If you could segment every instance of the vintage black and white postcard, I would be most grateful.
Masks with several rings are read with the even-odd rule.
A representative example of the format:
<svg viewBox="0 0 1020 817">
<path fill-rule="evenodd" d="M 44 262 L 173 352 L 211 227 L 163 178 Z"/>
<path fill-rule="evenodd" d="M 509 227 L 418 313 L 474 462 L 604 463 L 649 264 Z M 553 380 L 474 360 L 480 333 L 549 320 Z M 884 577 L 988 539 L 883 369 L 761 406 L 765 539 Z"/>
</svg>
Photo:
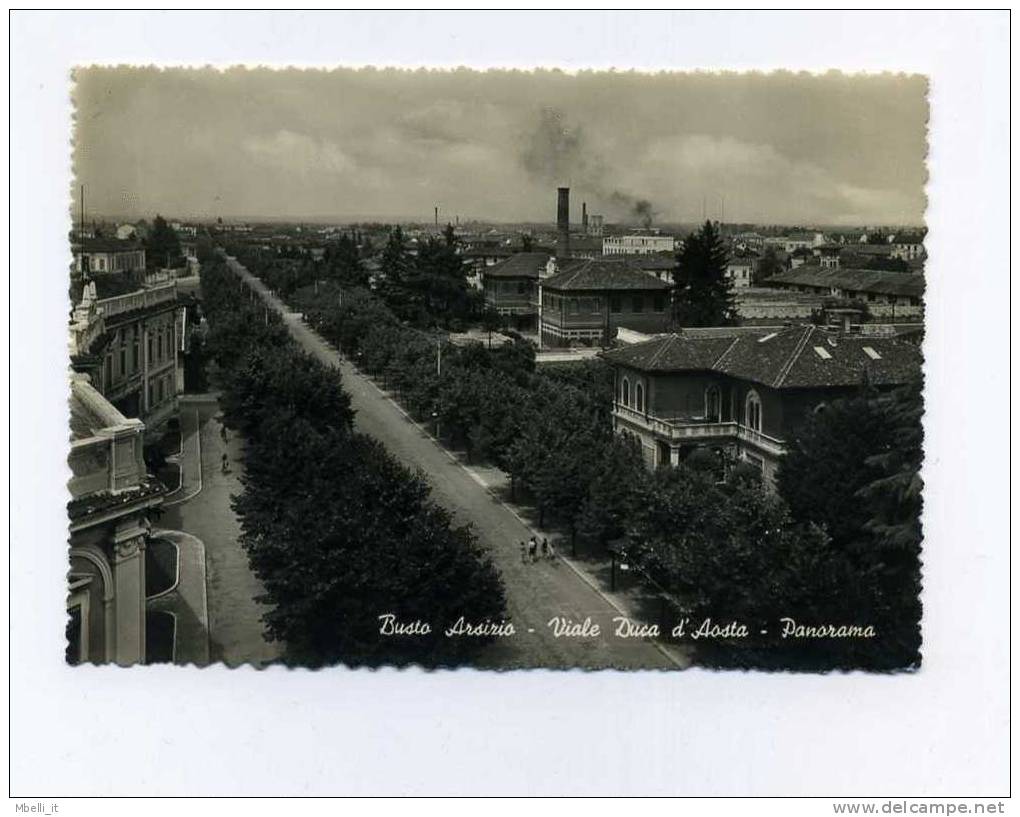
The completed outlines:
<svg viewBox="0 0 1020 817">
<path fill-rule="evenodd" d="M 354 70 L 186 69 L 119 66 L 76 68 L 70 339 L 71 380 L 69 662 L 520 668 L 915 669 L 921 662 L 922 447 L 928 82 L 918 74 L 856 75 Z"/>
<path fill-rule="evenodd" d="M 868 807 L 833 799 L 833 813 L 1000 813 L 1009 778 L 1009 197 L 1008 14 L 949 12 L 153 11 L 13 12 L 10 18 L 10 627 L 11 789 L 18 813 L 65 814 L 57 796 L 642 795 L 873 798 Z M 981 807 L 938 811 L 937 797 L 987 797 Z M 798 800 L 765 813 L 814 814 L 831 806 Z"/>
</svg>

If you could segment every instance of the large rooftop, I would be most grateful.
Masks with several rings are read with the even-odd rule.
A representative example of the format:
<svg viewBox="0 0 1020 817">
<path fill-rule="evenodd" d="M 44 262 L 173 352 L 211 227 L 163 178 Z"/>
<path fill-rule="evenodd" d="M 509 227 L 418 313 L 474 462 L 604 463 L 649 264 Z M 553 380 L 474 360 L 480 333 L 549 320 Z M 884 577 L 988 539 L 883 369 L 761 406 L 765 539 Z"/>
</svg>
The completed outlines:
<svg viewBox="0 0 1020 817">
<path fill-rule="evenodd" d="M 563 262 L 558 273 L 542 281 L 542 288 L 567 291 L 630 290 L 665 291 L 672 287 L 669 283 L 660 280 L 627 260 L 591 259 L 570 259 Z"/>
<path fill-rule="evenodd" d="M 837 334 L 812 325 L 770 331 L 766 328 L 721 330 L 715 336 L 671 334 L 627 347 L 603 352 L 602 357 L 610 363 L 650 372 L 711 371 L 777 388 L 800 388 L 854 386 L 866 382 L 876 385 L 894 385 L 912 381 L 921 377 L 921 350 L 912 343 L 895 338 Z"/>
<path fill-rule="evenodd" d="M 925 283 L 923 274 L 847 268 L 825 268 L 818 266 L 803 266 L 771 276 L 764 283 L 770 284 L 823 287 L 833 287 L 844 290 L 921 298 L 924 292 Z"/>
<path fill-rule="evenodd" d="M 542 252 L 521 252 L 513 255 L 487 268 L 482 272 L 486 278 L 532 278 L 537 279 L 546 266 L 550 257 L 550 253 Z"/>
</svg>

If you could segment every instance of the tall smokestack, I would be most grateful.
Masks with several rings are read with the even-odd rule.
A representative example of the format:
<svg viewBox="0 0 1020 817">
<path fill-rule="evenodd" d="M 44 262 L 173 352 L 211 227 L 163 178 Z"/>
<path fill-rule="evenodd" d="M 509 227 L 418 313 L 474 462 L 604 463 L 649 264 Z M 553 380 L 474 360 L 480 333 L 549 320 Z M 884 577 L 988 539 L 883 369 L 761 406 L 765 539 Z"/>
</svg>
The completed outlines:
<svg viewBox="0 0 1020 817">
<path fill-rule="evenodd" d="M 587 211 L 586 202 L 582 202 L 582 228 L 584 235 L 588 236 L 588 216 Z"/>
<path fill-rule="evenodd" d="M 558 192 L 557 219 L 557 240 L 556 257 L 565 259 L 569 256 L 570 223 L 569 218 L 569 187 L 559 187 Z"/>
<path fill-rule="evenodd" d="M 435 216 L 435 226 L 438 227 L 439 220 L 438 215 L 439 217 L 439 207 L 435 206 L 434 210 Z"/>
</svg>

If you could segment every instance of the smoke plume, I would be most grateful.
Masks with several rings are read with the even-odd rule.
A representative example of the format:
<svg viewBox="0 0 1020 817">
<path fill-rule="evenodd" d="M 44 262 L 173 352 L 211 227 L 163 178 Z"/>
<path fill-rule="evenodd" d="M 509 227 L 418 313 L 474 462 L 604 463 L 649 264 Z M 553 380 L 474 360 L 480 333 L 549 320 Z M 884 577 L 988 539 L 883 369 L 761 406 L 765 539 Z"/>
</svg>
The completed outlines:
<svg viewBox="0 0 1020 817">
<path fill-rule="evenodd" d="M 541 110 L 534 130 L 525 137 L 520 156 L 521 164 L 531 177 L 544 184 L 555 186 L 567 184 L 583 191 L 596 206 L 607 211 L 609 218 L 620 221 L 635 221 L 646 227 L 651 226 L 655 212 L 651 203 L 608 185 L 606 179 L 610 172 L 608 165 L 586 138 L 581 126 L 568 123 L 561 110 L 548 107 Z"/>
</svg>

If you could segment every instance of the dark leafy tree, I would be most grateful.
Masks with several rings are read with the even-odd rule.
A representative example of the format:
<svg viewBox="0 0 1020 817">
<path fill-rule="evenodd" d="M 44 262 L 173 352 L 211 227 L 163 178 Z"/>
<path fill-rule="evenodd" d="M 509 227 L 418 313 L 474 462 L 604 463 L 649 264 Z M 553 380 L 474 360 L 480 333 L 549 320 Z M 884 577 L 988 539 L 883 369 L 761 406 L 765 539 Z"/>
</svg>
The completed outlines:
<svg viewBox="0 0 1020 817">
<path fill-rule="evenodd" d="M 157 214 L 145 243 L 147 266 L 155 268 L 179 267 L 182 261 L 179 239 L 176 233 L 162 217 Z"/>
<path fill-rule="evenodd" d="M 756 284 L 766 280 L 772 276 L 780 273 L 785 270 L 785 265 L 779 257 L 774 246 L 771 245 L 766 248 L 764 253 L 755 266 L 753 272 L 753 279 Z"/>
<path fill-rule="evenodd" d="M 644 500 L 637 508 L 625 547 L 641 569 L 674 600 L 673 618 L 687 617 L 697 625 L 708 618 L 721 626 L 733 621 L 748 625 L 748 637 L 731 642 L 712 640 L 699 645 L 702 661 L 730 665 L 815 668 L 828 665 L 829 659 L 807 650 L 791 650 L 781 638 L 780 619 L 796 611 L 797 617 L 811 621 L 846 579 L 845 562 L 833 561 L 826 534 L 815 526 L 796 526 L 781 498 L 766 492 L 757 481 L 738 477 L 720 486 L 712 472 L 681 467 L 659 470 L 651 477 Z"/>
<path fill-rule="evenodd" d="M 920 659 L 920 606 L 921 412 L 920 387 L 916 385 L 885 394 L 870 394 L 833 402 L 812 417 L 797 433 L 793 449 L 783 461 L 778 474 L 778 486 L 797 520 L 821 525 L 832 538 L 832 551 L 849 562 L 852 577 L 838 596 L 843 605 L 828 615 L 844 614 L 874 626 L 879 636 L 865 644 L 852 641 L 840 646 L 844 663 L 876 669 L 894 669 L 917 665 Z"/>
<path fill-rule="evenodd" d="M 220 369 L 224 414 L 248 438 L 242 492 L 234 501 L 242 526 L 241 541 L 265 590 L 267 635 L 285 642 L 287 661 L 300 665 L 410 663 L 441 667 L 469 662 L 489 637 L 446 638 L 444 630 L 460 618 L 473 624 L 499 623 L 507 616 L 500 578 L 468 529 L 454 526 L 448 514 L 430 501 L 428 485 L 394 461 L 378 443 L 351 431 L 352 413 L 338 374 L 299 352 L 277 320 L 263 321 L 258 305 L 250 303 L 222 263 L 216 263 L 203 273 L 203 304 L 211 325 L 210 344 Z M 389 614 L 403 622 L 424 621 L 431 629 L 409 636 L 382 637 L 379 616 Z M 380 358 L 397 359 L 392 325 L 369 342 L 387 350 Z"/>
<path fill-rule="evenodd" d="M 326 256 L 327 275 L 345 285 L 351 286 L 368 287 L 368 274 L 364 267 L 358 248 L 353 238 L 344 233 L 332 247 L 328 249 Z"/>
<path fill-rule="evenodd" d="M 674 316 L 678 326 L 720 326 L 733 324 L 736 320 L 731 284 L 726 272 L 728 258 L 726 250 L 717 228 L 712 222 L 707 221 L 699 231 L 688 236 L 677 256 L 677 268 L 675 273 Z"/>
</svg>

